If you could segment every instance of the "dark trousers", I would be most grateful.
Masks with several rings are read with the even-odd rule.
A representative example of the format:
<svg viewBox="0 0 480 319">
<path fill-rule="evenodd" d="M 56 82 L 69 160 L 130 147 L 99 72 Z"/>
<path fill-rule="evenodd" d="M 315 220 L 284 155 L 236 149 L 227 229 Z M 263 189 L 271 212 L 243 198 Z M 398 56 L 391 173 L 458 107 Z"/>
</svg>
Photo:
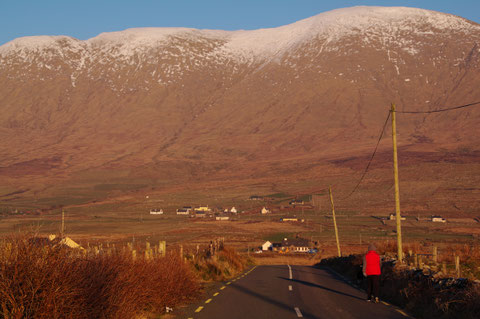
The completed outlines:
<svg viewBox="0 0 480 319">
<path fill-rule="evenodd" d="M 378 275 L 371 275 L 367 276 L 367 298 L 371 300 L 379 296 L 379 282 L 380 276 Z"/>
</svg>

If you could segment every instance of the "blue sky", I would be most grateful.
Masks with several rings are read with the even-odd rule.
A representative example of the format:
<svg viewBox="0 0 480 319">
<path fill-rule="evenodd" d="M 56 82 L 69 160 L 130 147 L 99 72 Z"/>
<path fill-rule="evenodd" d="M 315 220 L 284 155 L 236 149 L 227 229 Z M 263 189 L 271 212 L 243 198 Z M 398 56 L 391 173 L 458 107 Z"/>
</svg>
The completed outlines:
<svg viewBox="0 0 480 319">
<path fill-rule="evenodd" d="M 429 9 L 461 16 L 480 24 L 480 0 L 445 0 L 401 1 L 389 0 L 379 1 L 359 0 L 341 1 L 313 0 L 129 0 L 0 0 L 0 45 L 19 37 L 37 35 L 66 35 L 84 40 L 95 36 L 102 32 L 117 31 L 135 27 L 187 27 L 203 29 L 214 29 L 231 30 L 275 27 L 291 23 L 332 9 L 362 5 L 395 6 L 405 6 Z"/>
</svg>

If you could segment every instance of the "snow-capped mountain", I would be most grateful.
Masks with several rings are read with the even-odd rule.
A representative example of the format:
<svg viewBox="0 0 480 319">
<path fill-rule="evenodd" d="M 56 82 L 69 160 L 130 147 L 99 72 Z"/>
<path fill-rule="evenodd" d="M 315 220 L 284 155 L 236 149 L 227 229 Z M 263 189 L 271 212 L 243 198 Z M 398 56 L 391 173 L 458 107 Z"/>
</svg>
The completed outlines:
<svg viewBox="0 0 480 319">
<path fill-rule="evenodd" d="M 395 102 L 399 110 L 428 110 L 480 101 L 480 25 L 457 16 L 420 9 L 399 7 L 355 7 L 331 11 L 282 27 L 248 31 L 227 31 L 178 28 L 141 28 L 101 34 L 84 42 L 67 36 L 44 36 L 19 38 L 0 47 L 0 152 L 0 174 L 12 181 L 37 179 L 48 185 L 53 181 L 78 180 L 79 172 L 117 171 L 121 178 L 141 179 L 147 176 L 157 184 L 207 178 L 228 172 L 239 178 L 264 176 L 282 162 L 294 162 L 299 158 L 308 163 L 370 152 L 388 113 L 390 103 Z M 480 114 L 479 107 L 460 112 L 429 115 L 399 116 L 400 144 L 406 147 L 420 143 L 428 149 L 478 145 Z"/>
</svg>

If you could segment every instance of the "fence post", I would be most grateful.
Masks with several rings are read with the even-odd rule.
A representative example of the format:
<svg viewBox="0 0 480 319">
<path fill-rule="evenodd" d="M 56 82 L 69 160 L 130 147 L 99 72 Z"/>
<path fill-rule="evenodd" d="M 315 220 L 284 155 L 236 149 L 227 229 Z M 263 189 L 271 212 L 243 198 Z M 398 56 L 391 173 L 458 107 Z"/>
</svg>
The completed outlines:
<svg viewBox="0 0 480 319">
<path fill-rule="evenodd" d="M 437 252 L 438 254 L 437 247 L 438 246 L 434 246 L 433 249 L 433 261 L 436 267 L 438 261 L 438 257 Z"/>
<path fill-rule="evenodd" d="M 419 264 L 419 258 L 418 254 L 415 254 L 414 259 L 414 267 L 417 268 L 418 268 Z"/>
<path fill-rule="evenodd" d="M 132 259 L 135 260 L 136 260 L 137 254 L 136 255 L 136 250 L 132 250 Z"/>
<path fill-rule="evenodd" d="M 446 262 L 442 262 L 442 272 L 445 276 L 447 273 L 447 269 Z"/>
<path fill-rule="evenodd" d="M 161 257 L 165 257 L 166 253 L 166 241 L 159 241 L 159 253 Z"/>
<path fill-rule="evenodd" d="M 183 260 L 183 245 L 180 245 L 180 259 Z"/>
<path fill-rule="evenodd" d="M 457 277 L 460 277 L 461 276 L 460 263 L 460 258 L 459 256 L 455 256 L 455 269 Z"/>
<path fill-rule="evenodd" d="M 145 257 L 147 260 L 151 259 L 152 255 L 150 244 L 147 240 L 146 245 L 145 253 Z"/>
</svg>

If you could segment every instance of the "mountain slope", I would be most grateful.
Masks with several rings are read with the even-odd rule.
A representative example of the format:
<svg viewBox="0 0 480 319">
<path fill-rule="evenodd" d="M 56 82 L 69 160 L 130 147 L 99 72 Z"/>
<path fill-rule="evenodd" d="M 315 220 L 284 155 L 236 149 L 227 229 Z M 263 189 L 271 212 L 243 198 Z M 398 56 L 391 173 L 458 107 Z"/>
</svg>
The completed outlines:
<svg viewBox="0 0 480 319">
<path fill-rule="evenodd" d="M 431 110 L 480 100 L 479 54 L 480 26 L 460 17 L 415 8 L 355 7 L 335 10 L 279 28 L 234 32 L 177 28 L 142 28 L 102 34 L 85 42 L 63 36 L 50 36 L 19 38 L 0 47 L 0 137 L 0 173 L 10 186 L 5 189 L 5 194 L 27 184 L 40 195 L 55 184 L 82 185 L 82 189 L 105 183 L 128 183 L 138 187 L 193 183 L 199 180 L 258 178 L 268 176 L 285 177 L 303 167 L 311 169 L 338 159 L 370 154 L 386 117 L 391 102 L 395 102 L 399 110 Z M 430 115 L 398 116 L 400 146 L 425 151 L 463 147 L 473 152 L 478 149 L 480 109 L 471 109 Z"/>
</svg>

